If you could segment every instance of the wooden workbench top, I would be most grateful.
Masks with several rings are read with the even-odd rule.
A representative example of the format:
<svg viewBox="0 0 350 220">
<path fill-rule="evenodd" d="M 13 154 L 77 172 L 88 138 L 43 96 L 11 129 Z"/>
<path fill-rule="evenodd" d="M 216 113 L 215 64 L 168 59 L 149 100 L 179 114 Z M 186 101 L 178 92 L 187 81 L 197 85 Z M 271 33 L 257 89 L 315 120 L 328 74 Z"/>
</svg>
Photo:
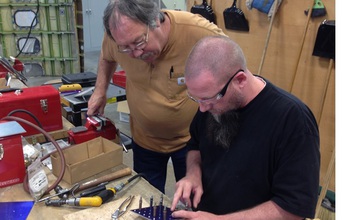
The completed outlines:
<svg viewBox="0 0 350 220">
<path fill-rule="evenodd" d="M 119 192 L 117 192 L 115 198 L 111 201 L 98 207 L 83 208 L 81 207 L 74 207 L 66 205 L 59 207 L 46 206 L 45 202 L 35 203 L 34 204 L 27 218 L 28 220 L 47 219 L 53 220 L 56 219 L 111 219 L 112 210 L 114 212 L 125 198 L 130 195 L 135 195 L 135 198 L 130 209 L 134 209 L 139 207 L 139 199 L 141 195 L 143 199 L 143 207 L 148 207 L 150 197 L 153 196 L 155 204 L 159 203 L 162 193 L 151 185 L 145 180 L 143 178 L 139 178 L 127 185 Z M 6 202 L 33 201 L 33 199 L 23 188 L 23 184 L 18 184 L 0 189 L 0 202 Z M 127 167 L 126 165 L 122 164 L 88 179 L 93 179 Z M 113 187 L 120 183 L 125 181 L 132 176 L 125 176 L 125 177 L 117 179 L 107 184 L 107 187 Z M 138 219 L 137 215 L 131 212 L 127 212 L 121 219 Z M 171 205 L 171 201 L 167 196 L 163 195 L 163 204 L 168 207 Z M 51 172 L 47 172 L 48 178 L 50 184 L 56 180 L 56 178 Z M 70 188 L 71 186 L 63 181 L 59 184 L 64 188 Z M 54 190 L 50 193 L 54 194 Z M 133 175 L 137 174 L 134 171 Z"/>
</svg>

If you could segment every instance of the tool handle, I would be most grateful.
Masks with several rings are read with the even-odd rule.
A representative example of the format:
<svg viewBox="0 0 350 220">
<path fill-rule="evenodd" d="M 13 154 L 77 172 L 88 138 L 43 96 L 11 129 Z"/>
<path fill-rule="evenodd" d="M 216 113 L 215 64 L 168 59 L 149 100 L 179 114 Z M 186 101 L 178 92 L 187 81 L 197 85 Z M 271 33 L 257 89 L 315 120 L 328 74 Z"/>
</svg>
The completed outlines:
<svg viewBox="0 0 350 220">
<path fill-rule="evenodd" d="M 106 190 L 106 186 L 104 185 L 100 185 L 91 189 L 89 189 L 81 193 L 80 192 L 80 197 L 88 197 L 97 195 L 98 193 L 104 190 Z"/>
<path fill-rule="evenodd" d="M 128 167 L 121 170 L 115 172 L 90 181 L 84 183 L 80 185 L 81 186 L 77 189 L 80 191 L 97 185 L 104 182 L 108 182 L 115 179 L 123 177 L 129 175 L 131 175 L 132 170 L 130 170 L 132 169 Z"/>
<path fill-rule="evenodd" d="M 66 85 L 62 85 L 58 88 L 59 92 L 75 91 L 79 91 L 82 90 L 82 86 L 79 84 L 64 84 Z"/>
<path fill-rule="evenodd" d="M 99 197 L 102 199 L 102 203 L 105 203 L 112 199 L 116 193 L 116 190 L 113 188 L 109 188 L 107 189 L 102 191 L 96 196 Z"/>
<path fill-rule="evenodd" d="M 102 205 L 103 201 L 103 199 L 102 198 L 98 196 L 93 196 L 95 197 L 85 197 L 79 198 L 79 206 L 92 207 L 98 207 Z"/>
</svg>

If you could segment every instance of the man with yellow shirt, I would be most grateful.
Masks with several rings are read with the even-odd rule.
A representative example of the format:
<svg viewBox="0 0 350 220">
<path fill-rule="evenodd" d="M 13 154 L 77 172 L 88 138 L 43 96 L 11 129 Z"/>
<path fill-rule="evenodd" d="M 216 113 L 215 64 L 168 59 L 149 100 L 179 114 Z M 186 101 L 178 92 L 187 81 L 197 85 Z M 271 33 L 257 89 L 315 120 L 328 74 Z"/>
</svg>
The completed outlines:
<svg viewBox="0 0 350 220">
<path fill-rule="evenodd" d="M 112 0 L 105 9 L 103 19 L 106 32 L 102 44 L 102 48 L 99 61 L 98 74 L 94 92 L 89 101 L 88 110 L 88 115 L 103 114 L 106 103 L 106 92 L 111 78 L 118 64 L 125 71 L 127 76 L 126 89 L 127 98 L 130 111 L 130 124 L 133 140 L 132 144 L 133 150 L 134 170 L 139 173 L 144 173 L 150 183 L 163 192 L 166 179 L 167 164 L 170 157 L 173 163 L 176 181 L 185 176 L 186 168 L 186 143 L 189 139 L 189 125 L 199 106 L 187 97 L 184 79 L 184 70 L 185 62 L 190 51 L 197 41 L 206 36 L 224 35 L 221 29 L 204 18 L 185 11 L 160 10 L 153 0 Z"/>
</svg>

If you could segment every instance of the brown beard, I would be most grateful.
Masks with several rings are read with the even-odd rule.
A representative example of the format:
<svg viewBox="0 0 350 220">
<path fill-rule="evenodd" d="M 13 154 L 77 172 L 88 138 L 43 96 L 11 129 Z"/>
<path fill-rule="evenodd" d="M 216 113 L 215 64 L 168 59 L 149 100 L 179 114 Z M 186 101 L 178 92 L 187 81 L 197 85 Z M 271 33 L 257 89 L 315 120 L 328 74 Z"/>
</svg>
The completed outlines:
<svg viewBox="0 0 350 220">
<path fill-rule="evenodd" d="M 207 132 L 209 139 L 218 145 L 223 147 L 224 149 L 228 149 L 230 146 L 235 137 L 237 136 L 239 128 L 239 113 L 233 110 L 222 114 L 218 116 L 215 116 L 211 114 L 207 117 Z"/>
</svg>

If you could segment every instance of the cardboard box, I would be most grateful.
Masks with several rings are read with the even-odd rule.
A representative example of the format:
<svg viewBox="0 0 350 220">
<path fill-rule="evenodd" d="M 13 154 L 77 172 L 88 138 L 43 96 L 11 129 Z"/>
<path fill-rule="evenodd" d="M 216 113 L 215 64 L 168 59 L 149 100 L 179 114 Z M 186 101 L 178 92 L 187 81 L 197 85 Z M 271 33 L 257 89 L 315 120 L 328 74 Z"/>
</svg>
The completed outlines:
<svg viewBox="0 0 350 220">
<path fill-rule="evenodd" d="M 117 106 L 117 110 L 119 113 L 119 119 L 120 121 L 129 123 L 130 112 L 129 109 L 127 101 L 120 101 L 122 102 L 118 102 Z"/>
<path fill-rule="evenodd" d="M 65 165 L 66 169 L 63 178 L 66 182 L 70 184 L 74 184 L 80 181 L 90 177 L 104 171 L 119 165 L 123 163 L 123 151 L 121 146 L 111 141 L 101 137 L 99 137 L 89 141 L 66 148 L 63 151 L 65 157 L 66 163 Z M 59 154 L 57 152 L 51 155 L 52 165 L 52 171 L 55 176 L 58 176 L 61 170 L 61 166 Z"/>
</svg>

